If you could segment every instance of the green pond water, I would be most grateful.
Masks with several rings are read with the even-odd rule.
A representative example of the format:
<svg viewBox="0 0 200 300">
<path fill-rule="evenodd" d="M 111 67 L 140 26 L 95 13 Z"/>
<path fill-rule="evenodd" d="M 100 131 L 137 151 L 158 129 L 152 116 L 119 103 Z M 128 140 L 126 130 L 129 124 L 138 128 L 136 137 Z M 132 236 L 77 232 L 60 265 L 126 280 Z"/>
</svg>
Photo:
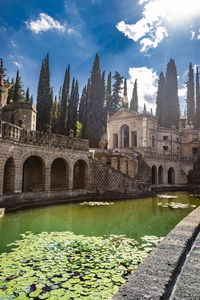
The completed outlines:
<svg viewBox="0 0 200 300">
<path fill-rule="evenodd" d="M 200 201 L 187 193 L 180 192 L 176 193 L 164 193 L 179 197 L 172 199 L 166 199 L 157 197 L 119 201 L 114 202 L 108 206 L 92 206 L 73 204 L 58 205 L 19 211 L 5 214 L 0 220 L 0 252 L 6 252 L 10 250 L 6 245 L 20 238 L 20 234 L 31 230 L 33 233 L 61 231 L 70 231 L 77 235 L 81 234 L 87 236 L 103 236 L 107 237 L 111 234 L 120 235 L 122 234 L 129 238 L 133 238 L 139 241 L 141 237 L 147 235 L 166 236 L 186 215 L 192 211 L 195 207 L 200 205 Z M 186 204 L 182 207 L 176 207 L 177 203 Z"/>
</svg>

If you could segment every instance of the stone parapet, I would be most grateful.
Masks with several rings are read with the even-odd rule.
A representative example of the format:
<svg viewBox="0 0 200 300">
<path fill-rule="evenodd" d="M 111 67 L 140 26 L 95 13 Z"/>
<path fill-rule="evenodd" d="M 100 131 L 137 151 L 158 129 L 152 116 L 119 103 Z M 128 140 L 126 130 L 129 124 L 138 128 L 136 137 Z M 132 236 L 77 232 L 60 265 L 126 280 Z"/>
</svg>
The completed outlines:
<svg viewBox="0 0 200 300">
<path fill-rule="evenodd" d="M 40 146 L 45 146 L 56 147 L 66 149 L 82 150 L 86 151 L 89 150 L 89 145 L 88 140 L 81 139 L 73 137 L 55 134 L 53 134 L 50 132 L 43 132 L 28 130 L 26 130 L 22 128 L 7 122 L 0 120 L 0 138 L 1 138 L 25 144 L 32 144 Z"/>
<path fill-rule="evenodd" d="M 200 207 L 199 207 L 182 220 L 152 252 L 138 268 L 133 273 L 125 284 L 121 287 L 119 291 L 113 299 L 115 300 L 130 299 L 173 299 L 199 299 L 199 288 L 193 296 L 188 298 L 183 294 L 176 298 L 172 298 L 174 287 L 182 271 L 182 268 L 187 258 L 188 252 L 189 254 L 194 243 L 195 246 L 195 240 L 200 231 Z"/>
</svg>

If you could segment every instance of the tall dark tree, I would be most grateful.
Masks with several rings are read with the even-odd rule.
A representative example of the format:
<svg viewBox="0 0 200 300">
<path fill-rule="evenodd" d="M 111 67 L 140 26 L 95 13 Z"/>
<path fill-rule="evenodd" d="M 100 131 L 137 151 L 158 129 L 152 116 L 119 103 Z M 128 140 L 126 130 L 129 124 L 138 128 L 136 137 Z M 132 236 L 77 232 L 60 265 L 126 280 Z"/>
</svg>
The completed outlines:
<svg viewBox="0 0 200 300">
<path fill-rule="evenodd" d="M 80 101 L 79 110 L 79 122 L 80 122 L 82 127 L 81 132 L 81 138 L 87 138 L 87 110 L 88 102 L 87 91 L 87 87 L 86 85 L 83 89 Z"/>
<path fill-rule="evenodd" d="M 124 81 L 123 96 L 123 107 L 127 109 L 128 109 L 128 102 L 127 87 L 127 80 L 126 77 Z"/>
<path fill-rule="evenodd" d="M 199 128 L 200 128 L 200 95 L 199 80 L 199 75 L 198 66 L 196 69 L 196 127 Z"/>
<path fill-rule="evenodd" d="M 21 80 L 21 77 L 19 75 L 19 71 L 17 70 L 16 78 L 14 86 L 13 97 L 13 102 L 23 102 L 24 100 L 24 92 Z"/>
<path fill-rule="evenodd" d="M 112 104 L 111 115 L 117 112 L 122 106 L 122 98 L 121 93 L 122 89 L 123 77 L 116 71 L 114 76 L 113 77 L 114 81 L 113 88 Z"/>
<path fill-rule="evenodd" d="M 77 79 L 76 82 L 74 77 L 72 83 L 71 93 L 69 101 L 68 109 L 67 124 L 67 134 L 69 135 L 71 129 L 73 130 L 74 134 L 74 136 L 76 136 L 77 126 L 77 110 L 79 99 L 78 83 Z"/>
<path fill-rule="evenodd" d="M 172 125 L 176 126 L 177 129 L 179 126 L 180 113 L 179 108 L 178 90 L 177 77 L 177 73 L 175 63 L 173 59 L 171 59 L 167 66 L 166 76 L 165 89 L 165 93 L 163 107 L 164 114 L 163 117 L 163 126 L 172 128 L 171 127 Z"/>
<path fill-rule="evenodd" d="M 37 101 L 37 128 L 38 130 L 42 130 L 44 126 L 50 124 L 50 118 L 52 106 L 52 93 L 50 83 L 49 59 L 50 58 L 48 54 L 42 62 L 38 86 Z"/>
<path fill-rule="evenodd" d="M 110 114 L 111 114 L 112 110 L 112 101 L 113 103 L 112 94 L 112 76 L 111 71 L 108 75 L 107 81 L 106 94 L 106 112 Z"/>
<path fill-rule="evenodd" d="M 30 103 L 31 102 L 30 95 L 29 88 L 27 88 L 26 93 L 25 101 L 26 103 Z"/>
<path fill-rule="evenodd" d="M 14 82 L 14 78 L 12 78 L 11 84 L 12 82 L 12 87 L 8 90 L 8 94 L 7 103 L 8 104 L 12 102 L 13 102 L 14 89 L 15 83 Z"/>
<path fill-rule="evenodd" d="M 132 110 L 136 112 L 138 112 L 138 101 L 137 86 L 137 79 L 135 79 L 133 90 L 132 96 L 130 104 L 130 110 Z"/>
<path fill-rule="evenodd" d="M 62 93 L 60 107 L 60 134 L 66 134 L 66 121 L 68 104 L 69 100 L 70 88 L 70 65 L 68 65 L 68 67 L 65 72 L 65 75 L 63 84 L 62 89 Z"/>
<path fill-rule="evenodd" d="M 160 126 L 163 126 L 163 120 L 164 112 L 163 108 L 164 104 L 165 90 L 165 78 L 163 72 L 161 72 L 159 78 L 158 84 L 158 88 L 156 102 L 157 106 L 156 107 L 156 115 L 158 119 L 158 122 Z"/>
<path fill-rule="evenodd" d="M 55 97 L 52 108 L 51 115 L 51 124 L 53 133 L 58 133 L 58 105 L 57 96 L 55 96 Z"/>
<path fill-rule="evenodd" d="M 187 100 L 186 98 L 187 106 L 187 117 L 189 124 L 191 121 L 194 126 L 195 122 L 195 108 L 194 91 L 194 74 L 192 65 L 190 62 L 189 69 L 188 79 L 187 86 Z"/>
<path fill-rule="evenodd" d="M 87 127 L 88 138 L 91 146 L 96 147 L 98 147 L 99 142 L 104 130 L 104 125 L 105 121 L 104 116 L 104 112 L 105 92 L 103 88 L 102 90 L 102 79 L 100 67 L 100 61 L 99 56 L 100 55 L 96 54 L 95 61 L 92 69 L 90 85 L 90 89 L 88 105 L 88 129 Z"/>
</svg>

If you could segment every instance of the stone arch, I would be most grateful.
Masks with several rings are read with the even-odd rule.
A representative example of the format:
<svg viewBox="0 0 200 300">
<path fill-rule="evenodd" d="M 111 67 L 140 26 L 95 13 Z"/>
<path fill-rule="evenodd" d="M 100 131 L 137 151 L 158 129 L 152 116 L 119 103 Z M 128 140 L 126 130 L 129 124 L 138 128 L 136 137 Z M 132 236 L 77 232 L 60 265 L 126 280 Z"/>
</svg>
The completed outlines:
<svg viewBox="0 0 200 300">
<path fill-rule="evenodd" d="M 82 159 L 80 159 L 76 161 L 73 168 L 73 189 L 84 189 L 88 187 L 88 165 L 86 161 Z"/>
<path fill-rule="evenodd" d="M 163 184 L 163 168 L 160 164 L 158 171 L 158 184 Z"/>
<path fill-rule="evenodd" d="M 65 159 L 60 157 L 54 159 L 51 165 L 51 190 L 54 190 L 67 189 L 69 185 L 69 166 Z"/>
<path fill-rule="evenodd" d="M 157 184 L 157 169 L 155 165 L 153 165 L 151 171 L 151 179 L 152 185 L 155 184 Z"/>
<path fill-rule="evenodd" d="M 125 124 L 125 126 L 124 124 L 121 128 L 121 146 L 122 148 L 129 147 L 129 133 L 130 129 L 129 131 L 129 126 Z"/>
<path fill-rule="evenodd" d="M 175 172 L 173 167 L 171 167 L 170 169 L 169 167 L 168 174 L 168 184 L 174 184 L 175 182 Z"/>
<path fill-rule="evenodd" d="M 4 167 L 3 185 L 3 194 L 15 193 L 15 163 L 13 158 L 11 155 L 6 161 Z"/>
<path fill-rule="evenodd" d="M 24 161 L 23 166 L 23 176 L 22 191 L 25 192 L 31 192 L 44 191 L 45 183 L 45 165 L 44 161 L 40 156 L 32 155 L 31 155 Z"/>
</svg>

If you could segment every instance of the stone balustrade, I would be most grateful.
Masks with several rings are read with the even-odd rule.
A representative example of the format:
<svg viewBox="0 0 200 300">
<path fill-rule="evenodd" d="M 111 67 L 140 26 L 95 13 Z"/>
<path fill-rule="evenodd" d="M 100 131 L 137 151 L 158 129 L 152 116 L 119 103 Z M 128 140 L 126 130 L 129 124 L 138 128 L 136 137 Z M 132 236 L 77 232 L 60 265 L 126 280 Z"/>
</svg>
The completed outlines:
<svg viewBox="0 0 200 300">
<path fill-rule="evenodd" d="M 193 163 L 193 159 L 190 157 L 184 157 L 178 154 L 174 154 L 168 153 L 170 154 L 160 153 L 156 153 L 148 151 L 144 151 L 143 156 L 144 158 L 149 159 L 169 161 L 180 161 L 186 163 Z"/>
<path fill-rule="evenodd" d="M 89 148 L 89 144 L 88 140 L 87 140 L 76 138 L 72 136 L 66 136 L 62 135 L 54 134 L 50 132 L 44 132 L 27 130 L 7 122 L 0 120 L 0 138 L 8 139 L 12 141 L 16 141 L 21 143 L 32 144 L 40 146 L 44 146 L 57 147 L 65 149 L 83 150 L 87 151 Z"/>
</svg>

